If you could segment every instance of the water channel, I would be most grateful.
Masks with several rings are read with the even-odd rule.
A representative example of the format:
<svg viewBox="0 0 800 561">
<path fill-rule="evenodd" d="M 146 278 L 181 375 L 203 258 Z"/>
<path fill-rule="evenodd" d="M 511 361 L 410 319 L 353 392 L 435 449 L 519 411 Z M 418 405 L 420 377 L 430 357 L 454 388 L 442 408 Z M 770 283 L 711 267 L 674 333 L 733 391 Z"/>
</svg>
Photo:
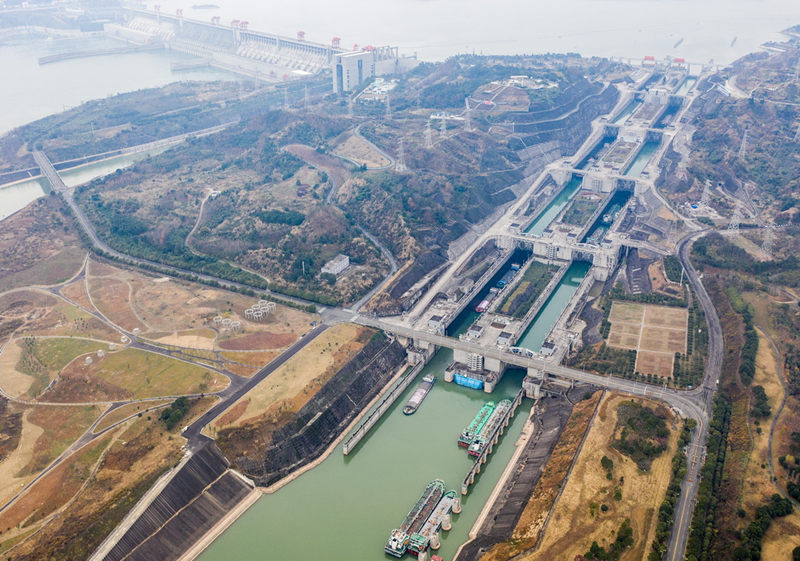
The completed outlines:
<svg viewBox="0 0 800 561">
<path fill-rule="evenodd" d="M 613 120 L 613 124 L 622 124 L 641 106 L 643 102 L 637 99 L 635 99 L 630 102 L 626 106 L 620 114 Z"/>
<path fill-rule="evenodd" d="M 659 143 L 655 142 L 645 142 L 642 146 L 631 164 L 629 165 L 624 174 L 626 176 L 635 177 L 639 177 L 644 170 L 659 147 Z"/>
<path fill-rule="evenodd" d="M 517 346 L 529 349 L 535 352 L 539 351 L 542 345 L 563 311 L 575 293 L 591 267 L 590 263 L 579 261 L 572 263 L 562 279 L 548 298 L 526 331 L 518 341 Z"/>
<path fill-rule="evenodd" d="M 696 82 L 697 78 L 690 76 L 689 75 L 675 93 L 677 95 L 685 96 L 691 89 Z"/>
<path fill-rule="evenodd" d="M 324 462 L 273 494 L 264 496 L 200 556 L 200 561 L 228 561 L 232 559 L 283 559 L 295 561 L 343 560 L 350 561 L 372 561 L 392 558 L 382 551 L 390 530 L 399 525 L 428 482 L 435 478 L 443 479 L 449 489 L 460 491 L 461 482 L 472 464 L 465 450 L 456 445 L 458 435 L 485 402 L 513 396 L 520 388 L 523 370 L 509 370 L 492 395 L 442 381 L 442 373 L 453 357 L 451 350 L 440 350 L 419 376 L 433 372 L 440 379 L 414 415 L 404 416 L 400 410 L 415 387 L 413 383 L 352 454 L 343 457 L 340 445 Z M 453 516 L 453 529 L 443 533 L 442 547 L 436 554 L 451 560 L 459 546 L 468 539 L 468 533 L 514 451 L 514 443 L 530 410 L 531 401 L 524 400 L 513 421 L 463 502 L 463 513 Z"/>
<path fill-rule="evenodd" d="M 546 229 L 571 200 L 572 196 L 580 190 L 583 178 L 574 174 L 572 178 L 553 200 L 536 218 L 524 232 L 537 236 L 541 236 Z"/>
<path fill-rule="evenodd" d="M 168 147 L 160 147 L 155 149 L 133 154 L 127 154 L 59 171 L 66 185 L 72 187 L 112 173 L 119 169 L 127 167 L 148 157 L 165 151 Z M 50 188 L 45 178 L 33 178 L 0 187 L 0 221 L 18 211 L 45 194 Z"/>
</svg>

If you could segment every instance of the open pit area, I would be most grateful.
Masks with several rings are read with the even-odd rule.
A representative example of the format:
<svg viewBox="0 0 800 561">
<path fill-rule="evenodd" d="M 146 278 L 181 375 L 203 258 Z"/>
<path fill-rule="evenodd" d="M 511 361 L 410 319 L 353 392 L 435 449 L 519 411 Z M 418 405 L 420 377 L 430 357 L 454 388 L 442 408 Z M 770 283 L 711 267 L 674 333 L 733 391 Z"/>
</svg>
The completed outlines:
<svg viewBox="0 0 800 561">
<path fill-rule="evenodd" d="M 608 345 L 617 348 L 637 351 L 636 371 L 642 374 L 650 374 L 667 378 L 672 377 L 674 353 L 685 353 L 688 319 L 688 310 L 684 308 L 614 301 L 609 318 L 611 328 L 607 339 Z"/>
</svg>

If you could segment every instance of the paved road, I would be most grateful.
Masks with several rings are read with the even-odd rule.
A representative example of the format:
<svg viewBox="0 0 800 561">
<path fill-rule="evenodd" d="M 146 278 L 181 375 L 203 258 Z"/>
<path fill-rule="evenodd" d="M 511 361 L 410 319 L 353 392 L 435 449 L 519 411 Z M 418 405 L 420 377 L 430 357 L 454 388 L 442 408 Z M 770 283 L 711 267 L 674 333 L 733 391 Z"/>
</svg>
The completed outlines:
<svg viewBox="0 0 800 561">
<path fill-rule="evenodd" d="M 689 258 L 689 252 L 692 241 L 708 231 L 705 230 L 688 235 L 678 243 L 678 256 L 686 272 L 687 277 L 704 312 L 709 330 L 709 345 L 704 379 L 699 394 L 702 400 L 703 415 L 696 417 L 698 426 L 687 449 L 687 473 L 681 485 L 682 491 L 675 506 L 675 513 L 673 530 L 670 536 L 666 558 L 670 561 L 678 561 L 684 559 L 694 506 L 696 499 L 708 432 L 708 425 L 712 409 L 711 405 L 721 372 L 723 353 L 723 342 L 720 321 L 712 302 Z"/>
<path fill-rule="evenodd" d="M 205 445 L 209 439 L 201 433 L 202 429 L 234 402 L 240 398 L 291 358 L 304 347 L 326 330 L 328 326 L 321 323 L 296 342 L 249 379 L 245 379 L 243 383 L 232 384 L 227 389 L 215 395 L 220 397 L 221 401 L 196 420 L 184 431 L 183 436 L 188 439 L 187 447 L 190 451 L 194 451 Z"/>
</svg>

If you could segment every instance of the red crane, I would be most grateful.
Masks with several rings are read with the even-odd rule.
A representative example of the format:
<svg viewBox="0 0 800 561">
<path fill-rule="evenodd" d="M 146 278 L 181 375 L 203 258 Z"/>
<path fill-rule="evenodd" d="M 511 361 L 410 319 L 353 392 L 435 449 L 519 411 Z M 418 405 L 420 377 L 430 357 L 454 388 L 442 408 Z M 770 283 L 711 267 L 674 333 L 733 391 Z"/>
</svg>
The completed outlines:
<svg viewBox="0 0 800 561">
<path fill-rule="evenodd" d="M 331 42 L 331 46 L 334 48 L 340 48 L 341 38 L 339 37 L 333 37 Z"/>
<path fill-rule="evenodd" d="M 230 25 L 231 25 L 232 28 L 238 28 L 240 21 L 241 20 L 232 20 Z"/>
<path fill-rule="evenodd" d="M 249 23 L 248 21 L 241 21 L 239 25 L 240 29 L 245 30 L 247 30 Z"/>
<path fill-rule="evenodd" d="M 214 24 L 219 25 L 220 21 L 220 16 L 212 16 L 211 20 L 212 24 Z"/>
<path fill-rule="evenodd" d="M 154 11 L 156 12 L 160 12 L 160 5 L 154 5 Z"/>
<path fill-rule="evenodd" d="M 305 41 L 305 31 L 299 30 L 297 32 L 297 40 L 300 41 Z"/>
<path fill-rule="evenodd" d="M 176 16 L 181 17 L 183 17 L 183 9 L 178 8 L 177 10 L 176 8 Z"/>
<path fill-rule="evenodd" d="M 359 44 L 355 43 L 354 45 L 353 43 L 353 51 L 355 51 L 359 50 Z"/>
</svg>

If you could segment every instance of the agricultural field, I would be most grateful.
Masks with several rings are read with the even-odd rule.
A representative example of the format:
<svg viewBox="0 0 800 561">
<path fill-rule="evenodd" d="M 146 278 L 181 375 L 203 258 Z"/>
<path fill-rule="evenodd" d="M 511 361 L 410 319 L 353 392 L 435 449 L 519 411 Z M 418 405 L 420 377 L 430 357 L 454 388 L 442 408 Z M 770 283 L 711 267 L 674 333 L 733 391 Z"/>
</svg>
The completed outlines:
<svg viewBox="0 0 800 561">
<path fill-rule="evenodd" d="M 622 395 L 608 394 L 603 398 L 575 465 L 552 513 L 540 546 L 535 553 L 525 559 L 572 559 L 589 551 L 593 542 L 608 550 L 627 519 L 632 531 L 632 542 L 619 558 L 624 561 L 645 560 L 654 536 L 658 509 L 665 495 L 672 474 L 671 461 L 676 449 L 680 423 L 666 408 L 653 402 L 639 400 L 635 403 Z M 636 444 L 642 437 L 652 442 L 658 452 L 655 456 L 643 456 L 641 450 L 646 450 L 648 446 Z M 645 428 L 657 425 L 660 418 L 666 432 L 663 436 L 658 430 Z M 636 436 L 624 437 L 626 432 L 635 431 Z"/>
<path fill-rule="evenodd" d="M 611 327 L 607 340 L 610 347 L 637 351 L 636 372 L 668 378 L 672 376 L 675 353 L 686 353 L 688 310 L 683 308 L 614 301 L 609 316 Z"/>
</svg>

